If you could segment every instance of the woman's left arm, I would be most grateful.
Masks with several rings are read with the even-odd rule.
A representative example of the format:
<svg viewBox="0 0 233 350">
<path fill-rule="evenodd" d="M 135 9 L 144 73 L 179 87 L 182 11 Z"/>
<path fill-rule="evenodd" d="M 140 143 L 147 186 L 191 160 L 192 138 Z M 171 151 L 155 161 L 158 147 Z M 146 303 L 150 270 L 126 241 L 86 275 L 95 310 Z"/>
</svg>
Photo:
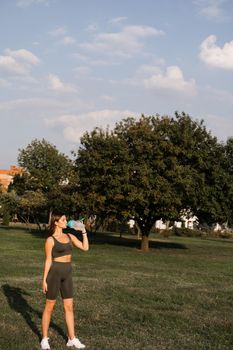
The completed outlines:
<svg viewBox="0 0 233 350">
<path fill-rule="evenodd" d="M 81 241 L 72 234 L 69 234 L 69 235 L 74 246 L 84 251 L 88 251 L 89 249 L 89 243 L 88 239 L 87 234 L 86 232 L 82 232 L 82 234 L 83 240 Z"/>
</svg>

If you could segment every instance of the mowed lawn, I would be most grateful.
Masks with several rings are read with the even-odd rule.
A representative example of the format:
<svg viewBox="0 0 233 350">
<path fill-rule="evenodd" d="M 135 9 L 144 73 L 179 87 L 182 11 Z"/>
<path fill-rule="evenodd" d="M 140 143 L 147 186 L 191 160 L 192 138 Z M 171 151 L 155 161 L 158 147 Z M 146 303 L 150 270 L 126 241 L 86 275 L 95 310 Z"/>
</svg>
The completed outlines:
<svg viewBox="0 0 233 350">
<path fill-rule="evenodd" d="M 77 334 L 86 345 L 86 350 L 128 350 L 185 349 L 189 350 L 209 349 L 213 350 L 233 349 L 233 240 L 183 238 L 177 237 L 155 241 L 149 253 L 142 253 L 137 250 L 137 241 L 132 239 L 106 238 L 101 240 L 91 237 L 92 244 L 88 253 L 75 250 L 73 258 L 73 273 L 75 289 L 75 313 Z M 45 300 L 41 288 L 44 254 L 43 250 L 44 238 L 36 232 L 32 233 L 22 229 L 10 229 L 0 228 L 0 349 L 11 350 L 39 349 L 41 315 Z M 53 316 L 49 335 L 51 348 L 55 350 L 66 349 L 66 331 L 61 300 L 59 297 Z"/>
</svg>

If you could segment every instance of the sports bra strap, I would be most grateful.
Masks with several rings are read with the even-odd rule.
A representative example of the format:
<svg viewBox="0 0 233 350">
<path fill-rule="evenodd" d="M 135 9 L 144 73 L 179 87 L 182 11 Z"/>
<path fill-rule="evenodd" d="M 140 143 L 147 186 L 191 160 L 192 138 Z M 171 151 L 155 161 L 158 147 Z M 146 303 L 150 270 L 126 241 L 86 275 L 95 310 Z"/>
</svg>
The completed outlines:
<svg viewBox="0 0 233 350">
<path fill-rule="evenodd" d="M 71 243 L 72 243 L 72 241 L 69 233 L 66 233 Z"/>
<path fill-rule="evenodd" d="M 55 244 L 55 242 L 57 242 L 63 244 L 67 244 L 59 241 L 52 235 L 51 237 L 53 238 Z M 69 241 L 71 244 L 72 242 L 71 238 L 69 234 L 69 233 L 66 233 L 67 237 L 68 235 Z"/>
</svg>

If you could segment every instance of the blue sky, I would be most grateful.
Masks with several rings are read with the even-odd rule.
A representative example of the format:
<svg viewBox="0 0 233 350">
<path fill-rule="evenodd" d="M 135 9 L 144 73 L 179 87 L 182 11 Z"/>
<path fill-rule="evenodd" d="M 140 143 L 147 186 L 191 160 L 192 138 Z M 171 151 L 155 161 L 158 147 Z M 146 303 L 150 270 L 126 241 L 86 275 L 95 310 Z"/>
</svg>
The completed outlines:
<svg viewBox="0 0 233 350">
<path fill-rule="evenodd" d="M 176 110 L 186 112 L 196 119 L 204 119 L 207 128 L 221 140 L 225 141 L 228 137 L 233 136 L 233 10 L 233 1 L 228 0 L 54 0 L 0 0 L 0 119 L 1 123 L 0 146 L 0 168 L 4 169 L 17 163 L 18 149 L 23 148 L 35 138 L 44 138 L 57 146 L 59 150 L 69 155 L 71 150 L 77 149 L 81 135 L 86 131 L 91 131 L 95 126 L 112 127 L 118 121 L 127 116 L 152 115 L 158 113 L 162 115 L 173 115 Z"/>
</svg>

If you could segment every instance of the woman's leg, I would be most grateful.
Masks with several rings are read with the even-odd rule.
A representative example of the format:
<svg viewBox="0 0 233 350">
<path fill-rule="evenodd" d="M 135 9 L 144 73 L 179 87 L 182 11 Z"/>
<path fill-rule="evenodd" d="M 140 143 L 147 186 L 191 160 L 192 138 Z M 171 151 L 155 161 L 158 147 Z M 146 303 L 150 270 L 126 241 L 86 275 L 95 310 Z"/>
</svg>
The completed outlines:
<svg viewBox="0 0 233 350">
<path fill-rule="evenodd" d="M 65 314 L 65 318 L 67 326 L 68 334 L 69 339 L 73 339 L 75 337 L 74 324 L 74 320 L 73 303 L 73 298 L 69 298 L 67 299 L 63 299 L 63 303 Z"/>
<path fill-rule="evenodd" d="M 44 310 L 42 317 L 42 338 L 47 337 L 48 337 L 48 331 L 51 318 L 51 316 L 54 306 L 56 302 L 56 300 L 50 300 L 46 299 L 46 302 Z"/>
</svg>

